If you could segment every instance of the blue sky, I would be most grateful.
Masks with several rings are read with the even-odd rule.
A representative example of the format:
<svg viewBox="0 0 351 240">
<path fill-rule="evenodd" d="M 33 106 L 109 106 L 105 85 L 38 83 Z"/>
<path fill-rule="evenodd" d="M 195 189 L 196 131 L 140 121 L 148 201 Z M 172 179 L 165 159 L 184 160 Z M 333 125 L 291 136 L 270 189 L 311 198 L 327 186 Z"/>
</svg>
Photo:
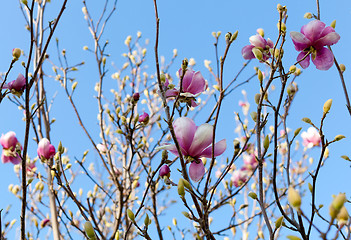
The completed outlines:
<svg viewBox="0 0 351 240">
<path fill-rule="evenodd" d="M 302 18 L 305 12 L 316 13 L 315 1 L 298 0 L 294 1 L 264 1 L 260 0 L 248 1 L 218 0 L 188 1 L 182 0 L 174 1 L 159 1 L 160 33 L 159 53 L 169 61 L 174 48 L 178 49 L 178 58 L 170 72 L 174 74 L 184 57 L 195 59 L 197 63 L 194 69 L 203 71 L 204 78 L 211 79 L 203 64 L 204 59 L 212 60 L 212 67 L 215 67 L 214 40 L 210 33 L 214 31 L 222 31 L 223 36 L 226 32 L 239 31 L 238 38 L 230 50 L 225 70 L 225 83 L 230 82 L 244 62 L 240 54 L 241 48 L 249 43 L 248 38 L 256 33 L 256 28 L 264 28 L 266 36 L 274 40 L 277 36 L 276 24 L 278 20 L 277 3 L 287 5 L 288 11 L 287 31 L 297 31 L 310 20 Z M 300 120 L 304 117 L 308 117 L 317 122 L 321 119 L 323 103 L 328 99 L 333 98 L 333 106 L 325 123 L 326 135 L 330 141 L 337 134 L 346 135 L 346 139 L 330 147 L 330 158 L 321 172 L 318 180 L 317 197 L 327 205 L 331 199 L 331 195 L 343 191 L 348 187 L 349 163 L 341 159 L 341 155 L 350 155 L 350 144 L 351 130 L 348 126 L 351 119 L 347 112 L 340 82 L 335 66 L 327 71 L 317 71 L 312 63 L 297 80 L 299 87 L 298 96 L 292 108 L 288 124 L 292 130 L 302 126 L 304 131 L 309 127 Z M 76 94 L 77 102 L 88 128 L 96 127 L 97 108 L 92 110 L 91 106 L 97 107 L 94 97 L 94 85 L 98 78 L 93 56 L 82 48 L 86 45 L 92 48 L 93 44 L 81 10 L 83 4 L 79 1 L 69 1 L 65 12 L 55 35 L 60 41 L 60 47 L 65 49 L 71 65 L 85 60 L 86 63 L 75 76 L 79 82 Z M 152 51 L 155 37 L 155 19 L 152 1 L 138 0 L 118 0 L 116 13 L 111 19 L 105 33 L 104 39 L 109 40 L 110 44 L 108 48 L 111 55 L 106 62 L 111 69 L 109 74 L 113 74 L 112 62 L 117 66 L 121 66 L 124 60 L 121 54 L 126 51 L 123 41 L 129 35 L 135 37 L 137 31 L 141 31 L 144 39 L 150 39 L 147 60 L 149 73 L 154 73 L 154 56 Z M 92 149 L 90 144 L 79 127 L 62 89 L 57 82 L 48 82 L 48 93 L 51 97 L 57 92 L 52 114 L 57 120 L 53 128 L 52 141 L 56 146 L 60 140 L 69 148 L 69 154 L 79 157 L 87 149 Z M 2 34 L 0 49 L 0 72 L 5 72 L 11 60 L 11 49 L 18 47 L 28 52 L 28 34 L 24 28 L 24 21 L 17 1 L 1 1 L 0 6 L 0 27 Z M 351 18 L 351 2 L 347 0 L 321 1 L 321 20 L 328 25 L 336 19 L 336 30 L 341 36 L 339 43 L 332 47 L 338 62 L 346 65 L 345 80 L 349 83 L 351 65 L 349 44 L 351 40 L 349 26 Z M 0 104 L 0 134 L 12 130 L 16 132 L 20 140 L 24 138 L 24 125 L 22 112 L 6 99 Z M 225 100 L 221 124 L 227 126 L 218 128 L 218 139 L 226 138 L 229 144 L 235 137 L 233 120 L 235 111 L 239 111 L 238 102 L 242 97 L 239 89 Z M 13 165 L 7 164 L 0 167 L 1 174 L 0 191 L 7 193 L 6 197 L 0 198 L 0 208 L 5 208 L 8 203 L 17 201 L 8 192 L 7 187 L 9 183 L 18 181 L 12 170 Z M 294 50 L 291 40 L 288 36 L 285 48 L 284 62 L 287 69 L 294 62 L 298 53 Z M 258 85 L 252 82 L 243 88 L 247 91 L 250 103 L 258 90 Z M 264 66 L 256 61 L 252 61 L 249 67 L 245 70 L 242 80 L 251 75 L 255 65 L 264 70 Z M 88 8 L 95 13 L 102 8 L 96 0 L 87 0 Z M 48 6 L 48 14 L 56 13 L 59 5 L 58 0 L 52 0 L 52 4 Z M 8 78 L 13 81 L 23 69 L 18 63 Z M 57 63 L 56 52 L 53 41 L 49 50 L 50 58 Z M 223 52 L 225 46 L 223 38 L 220 39 L 219 52 Z M 37 154 L 34 146 L 28 152 L 33 157 Z M 204 119 L 197 118 L 197 125 L 201 124 Z M 98 132 L 93 132 L 93 136 L 98 139 Z M 111 83 L 107 82 L 106 86 L 113 86 L 112 79 Z M 47 72 L 51 74 L 50 68 L 47 64 Z"/>
</svg>

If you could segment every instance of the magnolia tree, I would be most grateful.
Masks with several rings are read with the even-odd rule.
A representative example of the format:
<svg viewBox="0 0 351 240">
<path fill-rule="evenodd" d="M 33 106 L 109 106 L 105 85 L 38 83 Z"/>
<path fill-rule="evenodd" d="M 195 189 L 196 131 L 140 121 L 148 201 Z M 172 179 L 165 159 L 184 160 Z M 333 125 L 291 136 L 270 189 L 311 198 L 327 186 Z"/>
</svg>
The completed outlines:
<svg viewBox="0 0 351 240">
<path fill-rule="evenodd" d="M 314 71 L 316 75 L 333 67 L 337 69 L 347 106 L 344 110 L 351 115 L 351 108 L 344 78 L 345 65 L 338 63 L 331 46 L 338 43 L 341 37 L 335 29 L 335 20 L 329 27 L 321 18 L 318 1 L 315 13 L 306 13 L 307 23 L 292 31 L 288 31 L 288 7 L 278 4 L 276 9 L 277 37 L 268 38 L 261 27 L 248 39 L 249 45 L 241 46 L 242 50 L 236 61 L 245 63 L 235 76 L 224 76 L 225 64 L 231 48 L 238 38 L 238 31 L 225 33 L 213 32 L 216 54 L 216 67 L 212 67 L 210 61 L 205 60 L 206 71 L 199 72 L 193 58 L 178 59 L 176 49 L 168 63 L 159 54 L 158 47 L 162 30 L 156 0 L 152 1 L 155 15 L 155 39 L 148 51 L 139 31 L 135 37 L 128 36 L 124 43 L 124 63 L 119 66 L 110 64 L 109 42 L 105 40 L 105 32 L 113 15 L 118 14 L 117 1 L 101 1 L 102 13 L 89 6 L 89 2 L 83 1 L 82 12 L 91 36 L 91 47 L 84 46 L 97 67 L 88 70 L 97 75 L 95 90 L 98 117 L 96 126 L 88 126 L 76 92 L 83 83 L 78 74 L 84 62 L 72 64 L 69 56 L 52 37 L 70 5 L 61 0 L 60 7 L 46 14 L 52 3 L 47 0 L 21 0 L 19 4 L 30 40 L 24 50 L 11 46 L 13 59 L 1 78 L 0 104 L 10 100 L 23 114 L 24 128 L 16 131 L 1 126 L 2 164 L 15 165 L 13 175 L 18 175 L 18 181 L 9 185 L 8 189 L 18 200 L 14 208 L 1 206 L 1 239 L 13 239 L 16 219 L 19 223 L 17 239 L 170 239 L 274 239 L 280 238 L 297 239 L 350 239 L 349 203 L 348 192 L 334 192 L 330 199 L 317 199 L 317 191 L 324 190 L 318 183 L 319 174 L 328 159 L 330 145 L 342 144 L 343 135 L 331 137 L 324 125 L 332 108 L 332 99 L 320 103 L 320 121 L 313 121 L 307 116 L 301 120 L 301 128 L 291 129 L 289 125 L 291 110 L 299 91 L 296 79 L 303 77 L 302 69 Z M 79 157 L 70 155 L 69 150 L 75 148 L 60 141 L 68 132 L 55 131 L 55 120 L 66 117 L 52 114 L 51 107 L 62 104 L 76 114 L 69 127 L 80 128 L 81 139 L 86 139 L 91 143 Z M 222 106 L 225 100 L 231 101 L 232 91 L 242 95 L 242 101 L 234 104 L 234 117 Z M 69 103 L 55 102 L 47 87 L 56 86 L 56 91 L 64 93 Z M 250 102 L 244 89 L 249 83 L 259 90 Z M 226 131 L 226 124 L 236 125 L 234 132 L 227 133 L 228 138 L 218 137 L 220 131 Z M 250 64 L 256 66 L 248 78 L 242 75 Z M 296 62 L 284 61 L 284 54 L 295 54 Z M 106 81 L 114 81 L 114 87 L 110 89 L 103 86 Z M 286 42 L 292 42 L 295 48 L 286 47 Z M 153 60 L 146 62 L 147 55 L 154 56 Z M 219 47 L 220 43 L 226 47 L 222 53 Z M 224 124 L 221 119 L 232 118 Z M 31 149 L 37 149 L 37 154 L 32 154 Z M 22 71 L 15 72 L 17 64 Z M 58 54 L 48 54 L 49 49 Z M 212 83 L 203 76 L 210 76 Z M 19 130 L 24 137 L 19 139 Z M 12 118 L 3 114 L 1 118 Z M 344 154 L 344 160 L 351 160 Z M 13 75 L 19 77 L 11 81 Z"/>
</svg>

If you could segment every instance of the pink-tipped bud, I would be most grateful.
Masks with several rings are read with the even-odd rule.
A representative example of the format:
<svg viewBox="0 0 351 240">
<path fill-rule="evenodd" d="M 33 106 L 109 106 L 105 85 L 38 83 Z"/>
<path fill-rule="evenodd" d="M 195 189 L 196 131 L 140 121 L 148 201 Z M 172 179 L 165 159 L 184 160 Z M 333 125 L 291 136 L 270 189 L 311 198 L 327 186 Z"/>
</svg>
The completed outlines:
<svg viewBox="0 0 351 240">
<path fill-rule="evenodd" d="M 47 138 L 42 138 L 44 139 L 41 139 L 38 145 L 38 147 L 37 152 L 39 157 L 43 159 L 48 159 L 52 158 L 55 154 L 56 152 L 55 148 L 50 142 Z"/>
<path fill-rule="evenodd" d="M 139 92 L 135 92 L 137 93 L 134 93 L 132 97 L 135 102 L 139 101 L 140 97 L 140 96 Z"/>
<path fill-rule="evenodd" d="M 144 112 L 142 115 L 140 115 L 138 120 L 139 122 L 144 124 L 145 126 L 149 121 L 149 115 L 148 114 Z"/>
<path fill-rule="evenodd" d="M 168 165 L 164 165 L 160 168 L 159 173 L 160 177 L 164 178 L 165 177 L 169 178 L 170 177 L 170 173 L 171 171 Z"/>
</svg>

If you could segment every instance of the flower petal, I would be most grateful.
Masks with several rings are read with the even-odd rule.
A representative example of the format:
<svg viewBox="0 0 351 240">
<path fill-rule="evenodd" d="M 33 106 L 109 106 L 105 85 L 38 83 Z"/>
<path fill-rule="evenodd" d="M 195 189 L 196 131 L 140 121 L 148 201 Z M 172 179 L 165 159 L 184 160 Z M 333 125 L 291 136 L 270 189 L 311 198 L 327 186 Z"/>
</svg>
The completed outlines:
<svg viewBox="0 0 351 240">
<path fill-rule="evenodd" d="M 254 46 L 256 47 L 265 48 L 267 44 L 266 40 L 261 36 L 261 35 L 257 34 L 252 36 L 249 38 L 250 43 Z"/>
<path fill-rule="evenodd" d="M 180 117 L 174 121 L 173 126 L 177 140 L 180 145 L 184 150 L 187 153 L 189 153 L 190 145 L 191 147 L 194 138 L 195 132 L 197 128 L 193 120 L 189 118 L 185 117 Z"/>
<path fill-rule="evenodd" d="M 295 48 L 297 51 L 301 51 L 311 46 L 311 41 L 307 38 L 301 33 L 297 32 L 290 32 L 290 36 L 294 44 Z"/>
<path fill-rule="evenodd" d="M 318 20 L 314 20 L 305 25 L 301 28 L 301 33 L 307 37 L 312 42 L 313 42 L 320 38 L 321 34 L 324 29 L 326 25 L 322 22 Z"/>
<path fill-rule="evenodd" d="M 313 45 L 316 49 L 319 49 L 323 47 L 324 46 L 330 46 L 338 42 L 340 38 L 340 35 L 338 33 L 334 32 L 331 32 L 329 33 L 323 37 L 317 40 Z"/>
<path fill-rule="evenodd" d="M 252 50 L 254 47 L 253 45 L 246 45 L 248 46 L 244 46 L 242 49 L 241 53 L 244 59 L 248 60 L 256 58 L 255 57 L 253 53 Z"/>
<path fill-rule="evenodd" d="M 191 179 L 195 182 L 197 182 L 201 180 L 205 173 L 205 168 L 203 163 L 200 158 L 199 161 L 198 159 L 199 163 L 195 162 L 198 160 L 192 162 L 189 167 L 189 175 Z"/>
<path fill-rule="evenodd" d="M 186 90 L 184 87 L 183 92 L 187 92 L 191 93 L 195 95 L 196 94 L 201 93 L 205 90 L 206 82 L 205 80 L 199 71 L 193 75 L 193 76 L 190 84 Z"/>
<path fill-rule="evenodd" d="M 215 144 L 214 155 L 215 157 L 221 155 L 226 149 L 226 140 L 224 139 Z M 199 157 L 203 157 L 210 158 L 212 157 L 212 145 L 208 147 L 199 155 Z"/>
<path fill-rule="evenodd" d="M 317 51 L 316 57 L 313 61 L 313 58 L 312 60 L 315 65 L 317 69 L 322 70 L 328 70 L 333 65 L 334 61 L 334 57 L 332 52 L 328 49 L 324 47 Z"/>
<path fill-rule="evenodd" d="M 16 136 L 15 132 L 11 131 L 0 137 L 0 143 L 4 149 L 8 149 L 12 147 L 12 150 L 14 150 L 18 141 L 16 137 Z"/>
<path fill-rule="evenodd" d="M 182 83 L 182 88 L 183 92 L 186 92 L 191 83 L 195 72 L 191 69 L 187 69 L 183 78 Z M 178 72 L 179 74 L 179 78 L 181 78 L 183 74 L 182 68 L 181 70 L 180 68 Z"/>
<path fill-rule="evenodd" d="M 189 156 L 196 157 L 206 148 L 212 143 L 213 133 L 213 126 L 207 123 L 206 123 L 199 126 L 196 131 L 190 148 L 188 152 Z"/>
<path fill-rule="evenodd" d="M 309 66 L 310 62 L 310 53 L 306 58 L 299 63 L 302 68 L 305 69 Z M 300 52 L 300 53 L 297 57 L 297 61 L 299 61 L 304 58 L 307 53 L 308 52 Z"/>
<path fill-rule="evenodd" d="M 164 145 L 156 148 L 158 149 L 156 150 L 167 150 L 174 154 L 174 155 L 179 156 L 176 146 L 173 144 L 168 144 L 168 143 Z M 183 150 L 181 146 L 181 151 L 183 155 L 187 155 L 187 154 L 184 149 Z"/>
</svg>

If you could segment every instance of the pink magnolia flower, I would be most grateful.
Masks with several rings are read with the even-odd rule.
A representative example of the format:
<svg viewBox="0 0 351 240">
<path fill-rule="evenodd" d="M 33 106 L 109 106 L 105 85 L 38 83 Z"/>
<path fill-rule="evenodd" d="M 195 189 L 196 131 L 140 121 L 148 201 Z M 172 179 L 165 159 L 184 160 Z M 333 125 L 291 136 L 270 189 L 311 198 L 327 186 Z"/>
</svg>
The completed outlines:
<svg viewBox="0 0 351 240">
<path fill-rule="evenodd" d="M 318 20 L 314 20 L 301 27 L 301 32 L 291 32 L 290 35 L 297 51 L 300 51 L 300 53 L 297 57 L 297 61 L 301 61 L 300 63 L 301 67 L 305 69 L 309 66 L 310 62 L 310 56 L 312 53 L 312 61 L 315 65 L 317 69 L 322 70 L 327 70 L 333 65 L 334 59 L 333 53 L 329 49 L 323 46 L 330 46 L 338 42 L 340 37 L 331 26 L 326 27 L 326 24 Z M 303 61 L 302 59 L 307 55 L 307 56 Z"/>
<path fill-rule="evenodd" d="M 195 100 L 195 97 L 199 96 L 206 88 L 206 82 L 202 75 L 200 71 L 196 72 L 195 71 L 191 69 L 187 69 L 183 78 L 180 96 L 185 101 L 188 97 L 190 100 L 190 104 L 192 107 L 196 107 L 198 105 Z M 176 97 L 179 93 L 180 89 L 172 88 L 168 88 L 169 84 L 168 78 L 167 80 L 166 78 L 164 86 L 166 89 L 166 97 Z M 181 78 L 183 74 L 183 70 L 179 69 L 178 73 L 180 78 Z"/>
<path fill-rule="evenodd" d="M 239 187 L 243 184 L 248 180 L 248 171 L 244 168 L 240 168 L 242 169 L 236 170 L 234 171 L 232 175 L 231 180 L 233 183 L 235 187 Z"/>
<path fill-rule="evenodd" d="M 268 38 L 266 41 L 261 35 L 257 34 L 250 37 L 249 40 L 251 44 L 243 47 L 241 52 L 244 59 L 248 59 L 247 60 L 256 58 L 253 52 L 253 49 L 257 49 L 261 51 L 262 53 L 262 60 L 264 61 L 268 60 L 271 56 L 270 51 L 270 49 L 274 47 L 273 42 Z"/>
<path fill-rule="evenodd" d="M 100 143 L 96 145 L 97 148 L 101 154 L 107 154 L 108 150 L 106 146 L 107 145 L 101 144 Z"/>
<path fill-rule="evenodd" d="M 21 162 L 21 158 L 19 154 L 19 153 L 22 149 L 22 148 L 21 144 L 17 140 L 15 132 L 11 131 L 3 135 L 3 133 L 0 139 L 0 144 L 2 145 L 3 149 L 1 157 L 2 162 L 5 163 L 10 162 L 14 164 L 18 164 Z"/>
<path fill-rule="evenodd" d="M 50 159 L 54 156 L 56 152 L 55 148 L 50 142 L 47 138 L 42 138 L 44 139 L 41 139 L 38 145 L 37 152 L 39 157 L 43 159 Z"/>
<path fill-rule="evenodd" d="M 256 158 L 255 154 L 251 153 L 252 154 L 243 154 L 243 157 L 244 165 L 250 169 L 255 169 L 258 164 L 258 162 Z"/>
<path fill-rule="evenodd" d="M 170 177 L 170 173 L 171 171 L 168 165 L 164 165 L 160 168 L 159 173 L 160 177 L 164 178 L 162 177 L 166 176 L 169 178 Z"/>
<path fill-rule="evenodd" d="M 309 127 L 307 131 L 302 132 L 301 136 L 303 140 L 303 146 L 308 147 L 306 148 L 311 148 L 315 146 L 319 146 L 321 141 L 321 138 L 318 131 L 313 127 Z"/>
<path fill-rule="evenodd" d="M 142 123 L 146 125 L 149 121 L 149 116 L 145 111 L 143 114 L 139 116 L 138 120 L 141 124 Z"/>
<path fill-rule="evenodd" d="M 209 158 L 212 157 L 213 126 L 207 123 L 198 126 L 197 127 L 192 119 L 185 117 L 180 117 L 174 121 L 173 126 L 178 143 L 179 143 L 182 154 L 187 158 L 193 161 L 196 161 L 197 164 L 203 164 L 200 158 L 203 157 Z M 219 156 L 225 151 L 226 147 L 226 140 L 224 139 L 215 144 L 214 149 L 214 156 Z M 163 148 L 169 151 L 178 156 L 179 156 L 178 152 L 174 144 L 166 144 Z M 198 165 L 195 166 L 199 167 Z"/>
<path fill-rule="evenodd" d="M 17 79 L 12 81 L 7 84 L 4 84 L 3 88 L 5 89 L 9 89 L 12 93 L 19 97 L 21 96 L 25 88 L 26 84 L 26 80 L 24 76 L 20 73 L 17 78 Z"/>
</svg>

